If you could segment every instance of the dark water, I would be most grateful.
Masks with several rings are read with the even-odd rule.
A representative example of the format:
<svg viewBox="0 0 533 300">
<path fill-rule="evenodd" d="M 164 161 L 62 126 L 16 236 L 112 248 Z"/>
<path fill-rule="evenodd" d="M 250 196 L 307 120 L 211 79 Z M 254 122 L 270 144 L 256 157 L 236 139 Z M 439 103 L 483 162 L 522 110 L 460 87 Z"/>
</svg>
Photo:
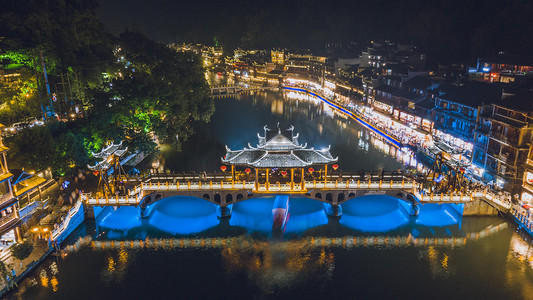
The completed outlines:
<svg viewBox="0 0 533 300">
<path fill-rule="evenodd" d="M 225 155 L 225 144 L 232 149 L 241 149 L 249 144 L 256 146 L 258 133 L 263 134 L 263 128 L 266 124 L 271 128 L 276 128 L 278 122 L 283 129 L 292 124 L 299 135 L 299 142 L 318 149 L 326 148 L 331 144 L 331 152 L 334 157 L 338 156 L 340 169 L 345 171 L 374 170 L 381 168 L 388 170 L 394 170 L 403 165 L 394 157 L 403 156 L 401 152 L 377 139 L 367 130 L 362 127 L 355 121 L 346 119 L 336 114 L 327 106 L 317 101 L 297 100 L 293 99 L 286 101 L 280 94 L 272 92 L 263 92 L 252 95 L 239 95 L 235 98 L 221 98 L 216 100 L 216 112 L 212 118 L 211 123 L 200 128 L 195 136 L 183 148 L 184 152 L 163 151 L 162 165 L 173 171 L 215 171 L 219 170 L 221 157 Z"/>
<path fill-rule="evenodd" d="M 349 299 L 533 299 L 533 242 L 519 233 L 512 223 L 501 217 L 460 217 L 460 208 L 449 205 L 425 206 L 418 217 L 410 216 L 398 200 L 382 196 L 371 196 L 345 202 L 341 220 L 326 217 L 321 203 L 291 197 L 287 224 L 282 234 L 272 234 L 272 197 L 259 198 L 234 204 L 232 217 L 228 220 L 217 220 L 215 206 L 200 199 L 179 197 L 165 199 L 155 204 L 149 218 L 140 219 L 136 208 L 105 209 L 95 221 L 87 221 L 78 231 L 77 236 L 92 236 L 96 241 L 117 240 L 140 240 L 159 238 L 178 240 L 224 238 L 224 245 L 206 244 L 201 247 L 164 246 L 133 249 L 127 247 L 112 250 L 86 246 L 68 254 L 65 258 L 51 257 L 19 285 L 19 291 L 7 297 L 13 299 L 330 299 L 341 298 Z M 287 100 L 275 93 L 264 93 L 216 100 L 216 112 L 211 123 L 203 127 L 184 147 L 182 153 L 164 150 L 160 164 L 174 171 L 211 171 L 219 168 L 225 145 L 235 149 L 257 142 L 256 134 L 266 125 L 294 125 L 301 141 L 317 148 L 331 146 L 332 155 L 338 156 L 341 169 L 349 171 L 405 168 L 410 158 L 376 138 L 353 121 L 346 120 L 320 104 L 303 100 Z M 335 238 L 336 242 L 323 242 L 323 238 Z M 399 238 L 418 242 L 394 242 Z"/>
</svg>

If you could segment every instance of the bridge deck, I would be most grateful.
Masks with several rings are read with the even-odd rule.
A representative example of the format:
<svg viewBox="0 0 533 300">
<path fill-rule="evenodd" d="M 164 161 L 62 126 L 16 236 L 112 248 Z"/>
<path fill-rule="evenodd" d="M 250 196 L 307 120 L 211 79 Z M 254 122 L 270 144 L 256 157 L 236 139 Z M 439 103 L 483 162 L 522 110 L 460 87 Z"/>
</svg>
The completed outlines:
<svg viewBox="0 0 533 300">
<path fill-rule="evenodd" d="M 86 194 L 81 195 L 82 201 L 87 205 L 101 206 L 106 205 L 118 206 L 129 205 L 137 206 L 145 195 L 155 192 L 172 192 L 178 196 L 181 191 L 185 195 L 196 195 L 205 192 L 220 192 L 245 191 L 257 194 L 283 194 L 306 195 L 311 192 L 329 191 L 348 192 L 365 191 L 378 194 L 389 191 L 402 190 L 408 192 L 413 192 L 421 203 L 467 203 L 477 198 L 481 198 L 507 209 L 509 208 L 509 204 L 502 200 L 496 195 L 480 191 L 476 191 L 469 194 L 458 193 L 450 194 L 419 194 L 416 189 L 417 184 L 412 181 L 396 181 L 392 180 L 388 181 L 375 180 L 363 181 L 348 180 L 344 181 L 305 181 L 304 185 L 296 184 L 283 184 L 279 183 L 266 185 L 248 181 L 236 182 L 230 182 L 222 180 L 218 182 L 212 181 L 186 181 L 164 180 L 164 177 L 159 176 L 137 185 L 125 196 L 101 196 Z"/>
<path fill-rule="evenodd" d="M 348 181 L 306 181 L 302 187 L 300 184 L 283 184 L 279 183 L 266 185 L 267 184 L 259 184 L 256 186 L 255 182 L 231 182 L 225 181 L 215 182 L 211 181 L 207 182 L 203 181 L 188 181 L 184 182 L 169 180 L 162 182 L 160 177 L 157 182 L 147 181 L 135 186 L 133 190 L 126 196 L 101 196 L 86 194 L 81 195 L 83 202 L 88 205 L 138 205 L 144 195 L 154 192 L 175 191 L 200 192 L 248 190 L 251 193 L 261 193 L 270 194 L 274 193 L 291 194 L 304 194 L 312 190 L 336 191 L 353 190 L 372 190 L 379 191 L 405 189 L 405 190 L 412 189 L 415 183 L 411 181 L 362 181 L 346 180 Z"/>
</svg>

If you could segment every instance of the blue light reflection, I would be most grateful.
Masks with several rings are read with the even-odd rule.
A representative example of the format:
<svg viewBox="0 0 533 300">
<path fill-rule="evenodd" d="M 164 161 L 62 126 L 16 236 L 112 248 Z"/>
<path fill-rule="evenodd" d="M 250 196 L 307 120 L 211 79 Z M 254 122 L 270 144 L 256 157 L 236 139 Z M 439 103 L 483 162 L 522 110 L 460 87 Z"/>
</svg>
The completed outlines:
<svg viewBox="0 0 533 300">
<path fill-rule="evenodd" d="M 274 197 L 263 197 L 248 200 L 235 204 L 233 208 L 233 213 L 230 221 L 230 225 L 244 227 L 250 232 L 259 232 L 268 234 L 272 232 L 272 222 L 273 224 L 272 210 L 274 203 Z M 303 198 L 290 198 L 289 215 L 285 232 L 288 233 L 301 233 L 311 228 L 322 225 L 327 224 L 328 220 L 327 216 L 323 209 L 322 203 L 314 200 Z"/>
<path fill-rule="evenodd" d="M 126 206 L 117 208 L 106 207 L 97 219 L 97 227 L 109 238 L 145 237 L 152 234 L 190 235 L 203 233 L 214 227 L 218 227 L 222 225 L 216 214 L 216 205 L 202 199 L 191 197 L 169 197 L 161 200 L 153 204 L 152 211 L 147 218 L 141 218 L 139 214 L 139 208 Z M 419 205 L 420 211 L 418 216 L 410 215 L 411 210 L 411 204 L 391 196 L 381 195 L 369 195 L 350 200 L 342 204 L 343 215 L 338 222 L 348 229 L 364 232 L 379 232 L 406 231 L 428 235 L 433 235 L 437 232 L 446 235 L 445 231 L 458 225 L 460 230 L 462 218 L 461 213 L 463 208 L 463 204 L 427 204 Z M 243 228 L 250 233 L 257 232 L 268 236 L 272 234 L 274 197 L 261 197 L 240 202 L 233 205 L 233 212 L 227 224 L 233 227 Z M 324 225 L 331 225 L 321 202 L 305 198 L 290 198 L 289 213 L 284 232 L 292 234 L 304 234 L 307 230 Z M 222 229 L 224 233 L 228 229 Z"/>
<path fill-rule="evenodd" d="M 188 197 L 169 197 L 161 200 L 157 202 L 152 214 L 149 218 L 149 224 L 165 232 L 173 234 L 188 234 L 199 233 L 219 224 L 216 214 L 216 205 L 198 198 Z"/>
<path fill-rule="evenodd" d="M 409 215 L 399 203 L 399 199 L 390 196 L 382 195 L 373 195 L 371 196 L 364 196 L 348 201 L 343 204 L 343 215 L 340 221 L 343 225 L 353 229 L 365 232 L 384 232 L 399 228 L 409 222 Z"/>
</svg>

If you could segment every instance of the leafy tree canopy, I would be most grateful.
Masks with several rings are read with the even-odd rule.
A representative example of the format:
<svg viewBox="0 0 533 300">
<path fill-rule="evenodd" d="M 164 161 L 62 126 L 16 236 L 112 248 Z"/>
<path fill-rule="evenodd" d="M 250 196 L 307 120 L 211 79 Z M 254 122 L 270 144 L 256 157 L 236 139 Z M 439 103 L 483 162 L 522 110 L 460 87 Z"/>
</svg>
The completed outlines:
<svg viewBox="0 0 533 300">
<path fill-rule="evenodd" d="M 32 242 L 28 240 L 24 240 L 22 243 L 18 243 L 12 246 L 11 249 L 12 254 L 16 259 L 23 260 L 26 258 L 30 256 L 33 251 L 34 247 Z"/>
<path fill-rule="evenodd" d="M 94 124 L 98 124 L 100 131 L 104 130 L 115 137 L 133 140 L 153 146 L 156 139 L 162 142 L 169 142 L 179 147 L 181 141 L 185 140 L 194 132 L 192 122 L 199 121 L 207 122 L 214 111 L 214 102 L 209 96 L 209 88 L 205 80 L 199 56 L 187 53 L 177 53 L 166 47 L 150 40 L 138 33 L 126 32 L 120 36 L 119 46 L 116 54 L 121 63 L 121 68 L 112 75 L 111 88 L 94 91 L 93 104 L 91 115 Z"/>
</svg>

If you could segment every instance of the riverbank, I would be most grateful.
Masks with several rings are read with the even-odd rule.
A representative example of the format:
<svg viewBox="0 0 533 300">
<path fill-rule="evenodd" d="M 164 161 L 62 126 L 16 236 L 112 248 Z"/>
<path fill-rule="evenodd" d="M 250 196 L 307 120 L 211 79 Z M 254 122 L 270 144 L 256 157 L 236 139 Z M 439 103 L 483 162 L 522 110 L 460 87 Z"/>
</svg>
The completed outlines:
<svg viewBox="0 0 533 300">
<path fill-rule="evenodd" d="M 327 100 L 325 96 L 320 94 L 318 91 L 312 91 L 306 88 L 302 88 L 293 86 L 283 86 L 284 90 L 300 92 L 305 93 L 318 99 L 337 111 L 357 121 L 362 125 L 380 136 L 389 143 L 399 148 L 403 146 L 400 141 L 404 139 L 404 137 L 398 136 L 392 136 L 378 128 L 378 124 L 371 124 L 371 121 L 345 108 L 339 103 L 333 103 L 334 100 Z M 519 209 L 514 209 L 508 213 L 514 218 L 512 218 L 519 226 L 523 230 L 533 237 L 533 222 L 531 219 L 531 214 L 523 208 Z M 500 205 L 502 203 L 496 203 Z M 478 181 L 471 179 L 474 181 Z"/>
<path fill-rule="evenodd" d="M 16 259 L 10 255 L 3 261 L 9 271 L 11 275 L 11 270 L 14 270 L 16 275 L 15 277 L 9 276 L 9 281 L 7 278 L 2 281 L 0 293 L 0 297 L 3 296 L 14 288 L 16 289 L 17 285 L 21 280 L 44 260 L 49 254 L 53 252 L 53 248 L 49 247 L 47 241 L 42 239 L 38 239 L 34 241 L 34 249 L 29 257 L 21 261 Z"/>
<path fill-rule="evenodd" d="M 532 237 L 533 237 L 533 217 L 530 211 L 524 208 L 519 206 L 516 206 L 511 209 L 510 213 L 514 221 L 519 225 L 519 229 L 523 229 L 526 232 Z"/>
</svg>

